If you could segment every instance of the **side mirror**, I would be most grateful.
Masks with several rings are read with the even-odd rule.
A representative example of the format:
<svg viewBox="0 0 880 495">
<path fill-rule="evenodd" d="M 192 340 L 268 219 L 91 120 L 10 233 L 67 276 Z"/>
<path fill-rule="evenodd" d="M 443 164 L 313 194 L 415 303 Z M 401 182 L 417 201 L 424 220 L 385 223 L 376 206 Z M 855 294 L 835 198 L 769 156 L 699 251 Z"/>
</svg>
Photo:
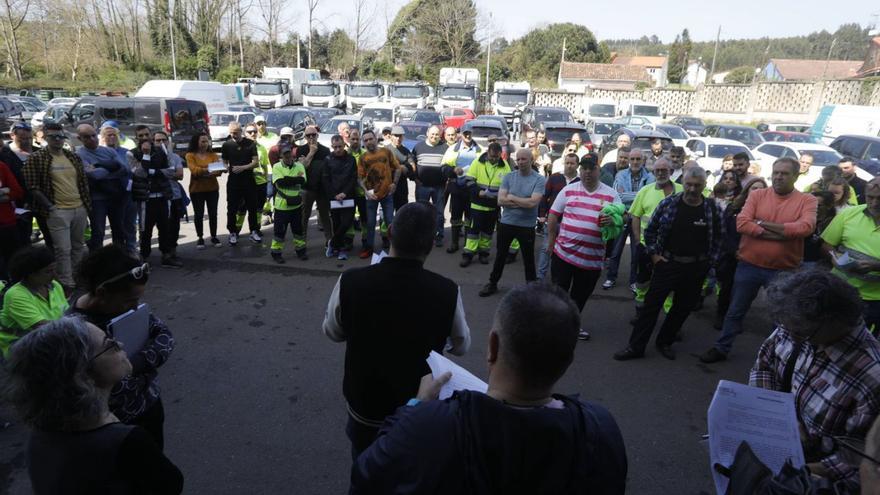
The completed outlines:
<svg viewBox="0 0 880 495">
<path fill-rule="evenodd" d="M 665 119 L 667 118 L 667 114 L 665 111 L 662 115 L 662 118 Z"/>
</svg>

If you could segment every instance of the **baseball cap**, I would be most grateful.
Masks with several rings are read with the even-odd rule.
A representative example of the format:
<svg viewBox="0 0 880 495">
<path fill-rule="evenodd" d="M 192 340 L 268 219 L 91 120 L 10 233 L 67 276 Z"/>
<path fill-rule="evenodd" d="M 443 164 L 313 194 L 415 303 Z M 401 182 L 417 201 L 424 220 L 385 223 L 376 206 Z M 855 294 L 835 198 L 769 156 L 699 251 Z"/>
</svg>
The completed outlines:
<svg viewBox="0 0 880 495">
<path fill-rule="evenodd" d="M 289 127 L 282 127 L 278 135 L 283 136 L 287 135 L 292 136 L 295 134 L 292 128 L 288 126 Z"/>
<path fill-rule="evenodd" d="M 405 130 L 400 126 L 393 126 L 391 129 L 391 134 L 394 135 L 403 135 L 405 134 Z"/>
<path fill-rule="evenodd" d="M 16 130 L 20 130 L 22 129 L 27 130 L 31 130 L 32 128 L 30 124 L 28 122 L 24 121 L 16 121 L 11 127 L 11 132 L 14 132 Z"/>
<path fill-rule="evenodd" d="M 113 120 L 108 120 L 104 122 L 103 122 L 101 126 L 101 128 L 110 127 L 118 130 L 119 126 L 117 121 Z"/>
<path fill-rule="evenodd" d="M 472 134 L 472 130 L 470 129 L 465 129 L 460 132 L 463 134 Z"/>
<path fill-rule="evenodd" d="M 382 134 L 387 134 L 392 133 L 392 128 L 390 127 L 384 127 L 382 130 Z"/>
<path fill-rule="evenodd" d="M 265 122 L 265 118 L 261 115 L 255 116 L 254 123 L 262 122 Z"/>
</svg>

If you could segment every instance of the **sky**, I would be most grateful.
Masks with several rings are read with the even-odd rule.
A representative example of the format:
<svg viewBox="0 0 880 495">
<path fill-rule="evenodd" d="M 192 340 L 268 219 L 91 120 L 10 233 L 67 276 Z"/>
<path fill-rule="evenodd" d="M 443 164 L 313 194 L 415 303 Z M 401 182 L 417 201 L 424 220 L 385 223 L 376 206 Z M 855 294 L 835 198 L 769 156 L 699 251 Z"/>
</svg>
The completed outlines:
<svg viewBox="0 0 880 495">
<path fill-rule="evenodd" d="M 836 0 L 832 4 L 826 0 L 630 0 L 621 10 L 612 2 L 593 0 L 475 0 L 480 11 L 493 13 L 494 34 L 512 40 L 535 28 L 556 22 L 573 22 L 585 25 L 600 39 L 638 38 L 655 34 L 664 42 L 671 42 L 684 28 L 688 28 L 694 41 L 714 41 L 719 25 L 722 25 L 721 39 L 732 39 L 794 36 L 824 29 L 833 32 L 840 24 L 857 22 L 864 26 L 876 21 L 880 11 L 880 3 L 875 0 Z M 354 0 L 321 0 L 316 13 L 326 29 L 340 28 L 350 30 Z M 384 40 L 386 3 L 391 19 L 407 0 L 373 0 L 376 9 L 371 40 L 376 46 Z M 290 9 L 293 22 L 291 28 L 303 33 L 307 32 L 306 0 L 288 0 L 285 5 Z"/>
</svg>

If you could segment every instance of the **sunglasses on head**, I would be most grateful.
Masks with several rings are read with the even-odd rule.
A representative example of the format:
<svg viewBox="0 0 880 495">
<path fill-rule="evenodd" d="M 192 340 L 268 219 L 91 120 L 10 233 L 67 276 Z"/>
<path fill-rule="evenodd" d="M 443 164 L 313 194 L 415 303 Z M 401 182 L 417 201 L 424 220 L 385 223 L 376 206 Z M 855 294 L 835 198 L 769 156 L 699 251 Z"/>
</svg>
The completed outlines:
<svg viewBox="0 0 880 495">
<path fill-rule="evenodd" d="M 150 273 L 150 267 L 149 263 L 145 263 L 142 265 L 131 269 L 125 272 L 112 277 L 99 284 L 96 290 L 100 289 L 106 285 L 116 282 L 130 276 L 135 280 L 139 280 Z"/>
</svg>

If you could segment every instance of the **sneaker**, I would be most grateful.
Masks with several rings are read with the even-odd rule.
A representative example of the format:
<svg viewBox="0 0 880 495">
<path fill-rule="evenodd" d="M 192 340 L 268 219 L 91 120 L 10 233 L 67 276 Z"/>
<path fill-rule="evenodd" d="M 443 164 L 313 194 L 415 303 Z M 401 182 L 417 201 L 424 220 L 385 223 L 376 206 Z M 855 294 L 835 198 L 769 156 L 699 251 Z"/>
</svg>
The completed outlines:
<svg viewBox="0 0 880 495">
<path fill-rule="evenodd" d="M 205 248 L 205 243 L 203 239 L 201 238 L 200 237 L 197 241 L 197 249 L 200 250 L 204 250 Z"/>
<path fill-rule="evenodd" d="M 615 280 L 607 279 L 603 282 L 602 286 L 602 290 L 609 290 L 613 288 L 616 284 Z"/>
<path fill-rule="evenodd" d="M 252 242 L 256 244 L 260 244 L 262 241 L 262 237 L 259 231 L 253 231 L 249 236 Z"/>
<path fill-rule="evenodd" d="M 631 283 L 633 284 L 630 284 L 630 289 L 633 294 L 637 293 L 637 286 L 635 283 Z"/>
<path fill-rule="evenodd" d="M 237 245 L 238 239 L 238 234 L 236 233 L 230 233 L 228 237 L 228 242 L 230 246 L 233 246 Z"/>
<path fill-rule="evenodd" d="M 178 258 L 168 255 L 170 256 L 163 256 L 162 258 L 161 265 L 164 267 L 175 268 L 179 268 L 183 267 L 182 261 Z"/>
<path fill-rule="evenodd" d="M 578 339 L 580 340 L 587 341 L 591 339 L 591 334 L 582 328 L 579 331 L 578 335 Z"/>
<path fill-rule="evenodd" d="M 624 361 L 634 359 L 643 358 L 644 354 L 636 351 L 630 347 L 629 347 L 617 352 L 613 355 L 613 359 L 620 361 Z"/>
<path fill-rule="evenodd" d="M 212 237 L 211 240 L 212 245 L 216 248 L 218 248 L 222 247 L 222 244 L 220 240 L 216 237 Z"/>
<path fill-rule="evenodd" d="M 727 360 L 727 355 L 718 350 L 714 347 L 713 347 L 698 357 L 701 362 L 709 364 L 721 361 Z"/>
<path fill-rule="evenodd" d="M 370 257 L 372 253 L 372 251 L 368 249 L 364 249 L 360 252 L 359 257 L 361 259 L 366 259 Z"/>
<path fill-rule="evenodd" d="M 479 291 L 478 295 L 481 297 L 487 297 L 494 294 L 498 292 L 497 284 L 489 282 Z"/>
<path fill-rule="evenodd" d="M 284 264 L 286 261 L 283 257 L 281 253 L 271 253 L 271 256 L 274 261 L 279 264 Z"/>
<path fill-rule="evenodd" d="M 334 248 L 332 247 L 330 242 L 328 240 L 326 247 L 325 255 L 327 258 L 331 258 L 338 254 Z"/>
<path fill-rule="evenodd" d="M 340 250 L 337 256 L 337 260 L 344 261 L 348 259 L 348 253 L 345 251 Z"/>
</svg>

